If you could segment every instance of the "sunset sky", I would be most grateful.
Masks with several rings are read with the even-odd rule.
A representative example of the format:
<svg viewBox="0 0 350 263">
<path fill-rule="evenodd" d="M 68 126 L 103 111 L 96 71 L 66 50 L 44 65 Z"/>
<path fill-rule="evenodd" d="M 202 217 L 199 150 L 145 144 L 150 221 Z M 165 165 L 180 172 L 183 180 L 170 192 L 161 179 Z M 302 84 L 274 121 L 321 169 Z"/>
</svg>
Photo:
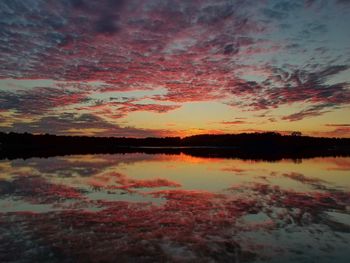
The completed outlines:
<svg viewBox="0 0 350 263">
<path fill-rule="evenodd" d="M 2 0 L 0 4 L 0 131 L 79 135 L 144 137 L 149 136 L 182 136 L 206 133 L 230 133 L 270 131 L 285 133 L 300 131 L 305 135 L 350 137 L 350 1 L 346 0 L 124 0 Z"/>
</svg>

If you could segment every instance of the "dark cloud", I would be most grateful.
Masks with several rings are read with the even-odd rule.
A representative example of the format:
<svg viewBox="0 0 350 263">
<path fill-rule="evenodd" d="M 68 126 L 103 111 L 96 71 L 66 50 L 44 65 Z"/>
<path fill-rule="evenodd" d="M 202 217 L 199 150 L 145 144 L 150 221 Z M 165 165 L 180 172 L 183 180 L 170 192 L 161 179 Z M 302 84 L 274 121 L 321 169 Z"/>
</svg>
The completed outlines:
<svg viewBox="0 0 350 263">
<path fill-rule="evenodd" d="M 337 0 L 338 3 L 343 4 L 350 4 L 350 1 L 348 0 Z"/>
<path fill-rule="evenodd" d="M 82 107 L 77 107 L 76 110 L 82 110 L 92 112 L 96 114 L 115 119 L 124 117 L 128 115 L 129 113 L 141 111 L 157 113 L 165 113 L 170 111 L 175 110 L 181 107 L 181 105 L 166 105 L 151 103 L 146 104 L 144 103 L 140 103 L 139 99 L 125 98 L 110 98 L 109 101 L 99 100 L 95 101 L 95 103 Z"/>
<path fill-rule="evenodd" d="M 87 1 L 81 0 L 69 0 L 69 3 L 73 6 L 71 7 L 78 8 L 82 8 L 86 7 L 86 3 L 85 2 Z"/>
<path fill-rule="evenodd" d="M 233 15 L 234 13 L 234 5 L 232 4 L 212 4 L 214 5 L 209 5 L 202 8 L 199 16 L 197 20 L 201 23 L 214 23 L 218 22 L 223 19 L 225 19 Z"/>
<path fill-rule="evenodd" d="M 275 74 L 270 77 L 271 81 L 266 81 L 266 84 L 261 87 L 261 96 L 256 97 L 250 106 L 258 110 L 277 107 L 281 105 L 299 102 L 308 102 L 314 105 L 293 115 L 286 116 L 282 119 L 299 120 L 307 116 L 317 116 L 322 114 L 324 109 L 336 108 L 342 105 L 350 103 L 350 91 L 347 83 L 328 84 L 327 80 L 331 77 L 349 68 L 348 66 L 336 65 L 334 66 L 330 66 L 315 72 L 311 72 L 299 70 L 295 70 L 290 72 L 284 71 L 280 69 L 275 69 Z M 248 95 L 251 91 L 253 95 L 258 93 L 256 92 L 252 92 L 251 86 L 244 85 L 245 89 L 240 90 Z M 270 86 L 272 82 L 276 86 Z"/>
<path fill-rule="evenodd" d="M 121 127 L 117 124 L 113 124 L 99 117 L 92 114 L 85 114 L 63 113 L 56 116 L 49 116 L 43 117 L 38 120 L 27 123 L 20 122 L 16 122 L 10 127 L 2 127 L 1 130 L 6 132 L 8 131 L 38 133 L 44 134 L 45 133 L 60 135 L 74 135 L 85 134 L 99 136 L 135 137 L 163 136 L 167 131 L 157 130 L 139 129 L 132 127 Z"/>
<path fill-rule="evenodd" d="M 89 101 L 86 92 L 82 91 L 72 91 L 64 89 L 45 87 L 38 87 L 33 89 L 27 90 L 22 90 L 15 92 L 8 91 L 4 91 L 0 90 L 0 110 L 14 110 L 19 113 L 36 114 L 43 114 L 58 107 L 62 107 L 80 103 L 85 103 Z"/>
<path fill-rule="evenodd" d="M 239 50 L 238 48 L 233 45 L 235 44 L 229 44 L 225 46 L 224 49 L 224 54 L 236 54 L 240 51 Z"/>
<path fill-rule="evenodd" d="M 120 18 L 119 13 L 121 12 L 125 2 L 124 0 L 107 0 L 97 3 L 95 3 L 90 1 L 86 1 L 86 3 L 78 4 L 79 7 L 84 9 L 93 17 L 97 17 L 95 22 L 95 32 L 103 34 L 113 34 L 117 33 L 120 29 L 119 20 Z"/>
<path fill-rule="evenodd" d="M 159 113 L 163 113 L 177 109 L 181 107 L 180 105 L 169 105 L 153 104 L 149 104 L 129 103 L 123 103 L 121 104 L 122 106 L 118 109 L 122 112 L 129 113 L 129 112 L 140 111 L 147 111 Z"/>
<path fill-rule="evenodd" d="M 287 13 L 282 12 L 273 10 L 271 9 L 264 9 L 263 12 L 267 18 L 275 19 L 277 20 L 281 20 L 287 18 Z"/>
<path fill-rule="evenodd" d="M 314 117 L 319 116 L 325 113 L 331 111 L 329 110 L 325 110 L 325 108 L 334 106 L 332 105 L 325 105 L 321 104 L 321 105 L 312 106 L 298 112 L 285 116 L 282 117 L 282 120 L 295 121 L 301 120 L 308 117 Z"/>
<path fill-rule="evenodd" d="M 97 32 L 102 33 L 112 34 L 117 32 L 119 31 L 119 27 L 117 23 L 119 16 L 115 15 L 110 15 L 102 17 L 96 22 L 96 27 L 95 27 Z"/>
<path fill-rule="evenodd" d="M 350 124 L 325 124 L 325 126 L 332 127 L 350 127 Z"/>
<path fill-rule="evenodd" d="M 303 7 L 302 2 L 303 1 L 293 1 L 287 0 L 289 1 L 278 1 L 274 4 L 273 9 L 276 10 L 287 12 L 289 12 L 294 11 Z"/>
<path fill-rule="evenodd" d="M 233 121 L 224 121 L 220 122 L 220 124 L 227 125 L 238 125 L 245 124 L 249 124 L 249 122 L 241 120 L 237 120 Z"/>
</svg>

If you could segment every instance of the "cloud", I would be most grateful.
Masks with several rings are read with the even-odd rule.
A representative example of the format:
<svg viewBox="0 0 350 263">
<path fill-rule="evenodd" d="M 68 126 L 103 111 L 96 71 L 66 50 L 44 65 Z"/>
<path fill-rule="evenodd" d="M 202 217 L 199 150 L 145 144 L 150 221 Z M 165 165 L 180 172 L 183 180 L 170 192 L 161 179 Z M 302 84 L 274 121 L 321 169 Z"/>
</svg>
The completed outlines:
<svg viewBox="0 0 350 263">
<path fill-rule="evenodd" d="M 86 111 L 106 117 L 113 118 L 121 118 L 126 117 L 129 113 L 142 111 L 147 112 L 160 113 L 158 114 L 165 113 L 175 110 L 181 107 L 181 105 L 167 105 L 151 103 L 140 103 L 142 99 L 121 98 L 121 102 L 119 98 L 110 98 L 110 101 L 95 101 L 95 104 L 85 106 L 76 108 L 78 110 L 82 110 Z"/>
<path fill-rule="evenodd" d="M 284 120 L 289 120 L 294 121 L 303 119 L 305 117 L 318 116 L 329 111 L 333 108 L 337 108 L 350 103 L 350 91 L 348 83 L 327 84 L 328 79 L 333 76 L 348 69 L 348 66 L 338 65 L 333 66 L 329 66 L 314 72 L 295 70 L 290 72 L 279 69 L 275 69 L 273 74 L 259 86 L 259 91 L 251 92 L 255 86 L 250 86 L 246 83 L 243 87 L 248 87 L 239 89 L 251 99 L 246 102 L 239 102 L 255 110 L 263 110 L 276 108 L 282 105 L 297 103 L 307 103 L 309 106 L 299 112 L 281 118 Z M 261 96 L 256 96 L 257 92 Z"/>
<path fill-rule="evenodd" d="M 329 110 L 325 111 L 324 108 L 327 106 L 320 104 L 322 105 L 317 106 L 313 106 L 295 113 L 288 115 L 282 117 L 282 120 L 295 121 L 301 120 L 308 117 L 316 117 L 321 115 L 327 112 L 329 112 Z M 331 104 L 330 106 L 332 106 Z"/>
<path fill-rule="evenodd" d="M 313 103 L 323 103 L 327 104 L 330 103 L 341 104 L 350 102 L 350 91 L 347 83 L 327 84 L 327 80 L 331 77 L 349 68 L 348 66 L 340 65 L 333 66 L 328 66 L 318 71 L 312 72 L 297 70 L 290 72 L 284 72 L 279 69 L 277 71 L 282 72 L 272 76 L 278 86 L 269 90 L 269 97 L 273 103 L 285 103 L 305 101 L 309 101 Z"/>
<path fill-rule="evenodd" d="M 235 125 L 248 124 L 249 122 L 241 120 L 236 120 L 234 121 L 225 121 L 219 122 L 220 124 L 227 125 Z"/>
<path fill-rule="evenodd" d="M 217 101 L 244 110 L 259 111 L 302 102 L 309 106 L 293 116 L 284 116 L 285 120 L 299 120 L 305 117 L 318 116 L 350 102 L 349 79 L 336 78 L 349 68 L 347 44 L 347 28 L 334 25 L 348 19 L 344 1 L 337 1 L 333 6 L 323 1 L 262 1 L 200 0 L 196 1 L 162 0 L 139 1 L 107 0 L 96 1 L 78 0 L 47 1 L 39 0 L 28 3 L 18 0 L 0 3 L 0 79 L 31 80 L 41 80 L 46 79 L 60 82 L 62 87 L 74 83 L 98 83 L 94 85 L 80 85 L 77 89 L 37 88 L 30 91 L 7 91 L 0 89 L 1 109 L 39 115 L 51 113 L 58 108 L 78 104 L 76 111 L 87 111 L 105 118 L 111 117 L 116 118 L 125 117 L 129 112 L 144 111 L 164 113 L 177 109 L 184 103 L 204 101 Z M 141 102 L 106 103 L 98 109 L 89 98 L 92 93 L 102 94 L 109 92 L 152 91 L 160 89 L 165 92 L 144 96 L 153 101 L 149 104 Z M 330 22 L 327 16 L 335 17 L 337 23 Z M 42 101 L 36 108 L 34 101 Z"/>
<path fill-rule="evenodd" d="M 28 90 L 22 90 L 14 92 L 8 91 L 0 91 L 0 110 L 14 110 L 19 113 L 28 114 L 43 114 L 55 109 L 55 108 L 67 106 L 75 104 L 84 103 L 88 102 L 89 98 L 87 97 L 87 93 L 82 90 L 80 91 L 73 91 L 65 89 L 54 88 L 50 87 L 38 87 Z"/>
<path fill-rule="evenodd" d="M 105 0 L 98 3 L 87 1 L 66 1 L 50 3 L 53 7 L 43 1 L 38 1 L 35 8 L 30 8 L 18 1 L 14 1 L 12 5 L 5 4 L 2 23 L 3 27 L 8 33 L 2 46 L 7 49 L 3 61 L 3 66 L 0 71 L 0 76 L 19 78 L 46 78 L 60 80 L 102 80 L 106 82 L 128 85 L 136 85 L 140 82 L 164 85 L 171 76 L 171 72 L 178 74 L 188 70 L 187 67 L 196 68 L 189 64 L 185 67 L 181 66 L 184 57 L 178 56 L 177 49 L 169 50 L 168 56 L 172 56 L 171 60 L 162 60 L 162 52 L 167 46 L 177 43 L 183 43 L 180 49 L 186 53 L 191 52 L 197 57 L 199 52 L 208 52 L 213 48 L 222 50 L 222 53 L 233 54 L 237 52 L 237 45 L 247 39 L 254 41 L 250 36 L 240 36 L 236 38 L 234 33 L 254 32 L 257 24 L 249 18 L 236 13 L 237 7 L 246 8 L 248 4 L 225 1 L 218 3 L 210 3 L 210 1 L 200 1 L 199 5 L 190 2 L 170 1 L 150 1 L 146 2 L 134 1 L 115 1 Z M 16 13 L 16 9 L 24 9 L 23 17 L 9 21 L 11 13 Z M 218 22 L 229 21 L 234 23 L 233 29 L 229 24 L 217 25 Z M 32 35 L 33 42 L 24 41 L 27 33 Z M 225 27 L 216 33 L 212 31 L 216 26 Z M 193 45 L 186 46 L 186 36 Z M 27 54 L 26 59 L 18 59 L 23 54 Z M 213 39 L 207 39 L 208 35 L 214 33 Z M 43 10 L 49 15 L 44 17 Z M 145 54 L 147 54 L 147 63 L 145 63 Z"/>
<path fill-rule="evenodd" d="M 170 111 L 175 110 L 181 107 L 181 105 L 171 105 L 151 104 L 147 104 L 133 103 L 129 103 L 125 102 L 127 103 L 121 103 L 121 107 L 119 109 L 117 109 L 126 114 L 131 112 L 140 111 L 146 111 L 158 113 L 165 113 Z"/>
<path fill-rule="evenodd" d="M 10 182 L 4 180 L 0 180 L 0 196 L 2 195 L 6 196 L 7 195 L 16 196 L 31 203 L 38 204 L 51 204 L 55 202 L 59 202 L 60 200 L 73 199 L 83 199 L 83 195 L 79 189 L 73 188 L 65 185 L 55 184 L 50 182 L 42 177 L 34 176 L 24 175 L 17 178 Z"/>
<path fill-rule="evenodd" d="M 350 137 L 350 127 L 340 127 L 329 131 L 313 131 L 311 134 L 315 136 L 324 137 Z"/>
<path fill-rule="evenodd" d="M 103 0 L 99 2 L 100 3 L 84 0 L 69 0 L 68 4 L 63 4 L 65 8 L 69 10 L 69 4 L 72 8 L 71 7 L 70 11 L 77 16 L 91 18 L 92 27 L 96 33 L 101 34 L 115 34 L 120 30 L 119 25 L 119 14 L 123 9 L 125 2 L 124 0 Z M 74 21 L 74 16 L 70 18 Z"/>
<path fill-rule="evenodd" d="M 350 127 L 350 124 L 325 124 L 325 126 L 330 127 Z"/>
<path fill-rule="evenodd" d="M 34 121 L 28 122 L 14 122 L 11 127 L 5 127 L 1 129 L 4 131 L 27 132 L 34 133 L 45 133 L 61 135 L 82 135 L 105 136 L 128 137 L 155 137 L 169 135 L 169 131 L 145 129 L 140 129 L 132 127 L 121 127 L 118 125 L 108 122 L 100 117 L 90 114 L 63 113 L 56 116 L 46 116 Z"/>
<path fill-rule="evenodd" d="M 144 179 L 133 179 L 123 174 L 112 172 L 113 173 L 108 173 L 96 176 L 89 182 L 90 185 L 96 187 L 112 190 L 119 189 L 130 191 L 132 192 L 139 188 L 148 188 L 171 187 L 181 187 L 181 184 L 173 181 L 168 180 L 164 178 Z"/>
</svg>

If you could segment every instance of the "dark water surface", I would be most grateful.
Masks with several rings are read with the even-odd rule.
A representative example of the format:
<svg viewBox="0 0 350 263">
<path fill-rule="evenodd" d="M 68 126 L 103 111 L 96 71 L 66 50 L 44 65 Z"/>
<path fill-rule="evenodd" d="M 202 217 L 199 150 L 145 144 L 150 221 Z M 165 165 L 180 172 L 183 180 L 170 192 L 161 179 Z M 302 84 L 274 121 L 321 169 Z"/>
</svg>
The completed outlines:
<svg viewBox="0 0 350 263">
<path fill-rule="evenodd" d="M 200 158 L 182 154 L 176 155 L 131 153 L 108 155 L 83 155 L 56 157 L 46 159 L 34 158 L 23 160 L 0 160 L 0 262 L 345 262 L 350 262 L 350 158 L 316 158 L 299 161 L 287 160 L 271 162 L 216 158 Z"/>
</svg>

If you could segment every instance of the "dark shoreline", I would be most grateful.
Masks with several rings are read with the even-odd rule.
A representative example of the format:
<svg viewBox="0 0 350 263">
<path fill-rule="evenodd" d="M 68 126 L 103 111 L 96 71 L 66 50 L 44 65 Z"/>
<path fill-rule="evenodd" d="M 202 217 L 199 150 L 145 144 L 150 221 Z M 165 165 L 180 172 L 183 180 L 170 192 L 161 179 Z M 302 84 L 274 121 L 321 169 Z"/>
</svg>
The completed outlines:
<svg viewBox="0 0 350 263">
<path fill-rule="evenodd" d="M 197 157 L 212 158 L 234 158 L 256 160 L 277 161 L 283 159 L 290 159 L 297 160 L 316 157 L 350 157 L 350 139 L 330 138 L 322 138 L 302 136 L 283 136 L 277 133 L 241 134 L 213 135 L 200 135 L 182 138 L 175 137 L 161 138 L 129 138 L 68 136 L 40 135 L 9 133 L 0 133 L 0 159 L 26 159 L 34 157 L 46 158 L 56 156 L 91 154 L 118 154 L 135 153 L 158 154 L 184 154 Z"/>
</svg>

